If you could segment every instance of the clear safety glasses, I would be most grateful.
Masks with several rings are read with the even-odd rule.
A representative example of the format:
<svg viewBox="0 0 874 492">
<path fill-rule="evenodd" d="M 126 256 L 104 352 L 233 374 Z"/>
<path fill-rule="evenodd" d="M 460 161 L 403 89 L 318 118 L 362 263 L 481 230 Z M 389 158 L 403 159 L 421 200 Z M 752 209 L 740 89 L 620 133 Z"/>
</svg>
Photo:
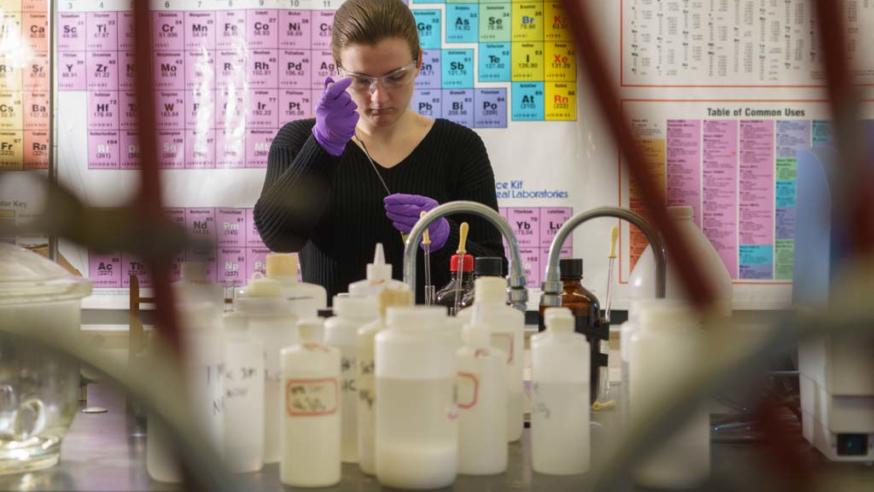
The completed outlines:
<svg viewBox="0 0 874 492">
<path fill-rule="evenodd" d="M 382 88 L 389 90 L 395 89 L 406 86 L 414 79 L 416 72 L 416 61 L 381 76 L 372 76 L 349 71 L 341 67 L 339 69 L 340 76 L 349 77 L 353 80 L 350 86 L 351 90 L 362 93 L 366 92 L 373 93 L 378 82 Z"/>
</svg>

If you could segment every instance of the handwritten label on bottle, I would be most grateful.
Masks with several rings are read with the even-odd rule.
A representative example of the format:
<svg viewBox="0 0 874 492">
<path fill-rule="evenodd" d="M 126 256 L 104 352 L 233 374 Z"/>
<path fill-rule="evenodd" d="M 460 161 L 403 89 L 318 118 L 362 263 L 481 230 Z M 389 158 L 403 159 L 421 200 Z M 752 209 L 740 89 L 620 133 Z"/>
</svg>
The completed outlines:
<svg viewBox="0 0 874 492">
<path fill-rule="evenodd" d="M 343 392 L 348 392 L 357 393 L 358 391 L 356 384 L 355 370 L 356 362 L 356 357 L 347 357 L 345 356 L 341 358 L 342 388 Z"/>
<path fill-rule="evenodd" d="M 459 408 L 466 409 L 472 408 L 476 405 L 478 398 L 478 388 L 479 384 L 477 376 L 473 373 L 463 372 L 457 372 L 456 387 L 456 403 Z"/>
<path fill-rule="evenodd" d="M 357 379 L 359 400 L 365 403 L 368 408 L 372 409 L 375 401 L 375 388 L 374 381 L 375 361 L 371 358 L 360 358 L 358 362 L 359 366 L 358 378 Z"/>
<path fill-rule="evenodd" d="M 507 355 L 506 364 L 512 364 L 514 360 L 513 352 L 514 346 L 514 338 L 512 333 L 493 333 L 491 336 L 491 344 L 492 346 L 501 350 Z"/>
<path fill-rule="evenodd" d="M 319 378 L 317 379 L 290 379 L 286 381 L 286 411 L 288 416 L 318 416 L 331 415 L 337 412 L 339 397 L 339 384 L 337 378 Z"/>
</svg>

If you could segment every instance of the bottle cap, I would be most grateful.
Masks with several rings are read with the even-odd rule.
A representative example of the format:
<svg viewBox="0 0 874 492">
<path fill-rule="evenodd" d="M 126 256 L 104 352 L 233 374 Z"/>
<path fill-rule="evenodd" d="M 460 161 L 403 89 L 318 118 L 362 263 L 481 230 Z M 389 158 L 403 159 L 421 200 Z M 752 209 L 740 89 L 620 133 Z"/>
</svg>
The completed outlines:
<svg viewBox="0 0 874 492">
<path fill-rule="evenodd" d="M 393 327 L 408 329 L 413 329 L 440 326 L 447 322 L 447 317 L 446 308 L 442 306 L 406 306 L 402 307 L 389 307 L 386 311 L 387 324 Z"/>
<path fill-rule="evenodd" d="M 691 309 L 685 302 L 674 300 L 661 299 L 648 302 L 639 310 L 638 317 L 638 325 L 641 329 L 648 330 L 671 330 L 680 328 L 684 329 L 696 326 L 695 318 Z"/>
<path fill-rule="evenodd" d="M 297 281 L 298 271 L 298 258 L 297 254 L 291 253 L 269 253 L 266 257 L 266 276 L 269 278 L 291 278 Z"/>
<path fill-rule="evenodd" d="M 482 348 L 490 346 L 491 331 L 488 325 L 477 323 L 472 323 L 470 324 L 465 324 L 462 330 L 462 339 L 466 345 L 475 348 Z"/>
<path fill-rule="evenodd" d="M 463 265 L 462 263 L 463 272 L 469 272 L 473 271 L 474 261 L 473 255 L 465 254 L 463 256 Z M 452 256 L 450 262 L 450 272 L 457 272 L 459 268 L 459 264 L 461 255 L 456 254 Z"/>
<path fill-rule="evenodd" d="M 256 273 L 250 280 L 243 292 L 246 297 L 271 298 L 279 298 L 281 293 L 279 283 L 275 280 L 261 276 L 261 273 Z"/>
<path fill-rule="evenodd" d="M 336 316 L 363 318 L 370 318 L 375 319 L 378 315 L 378 306 L 375 298 L 371 297 L 355 297 L 347 295 L 338 295 L 333 298 L 333 309 Z"/>
<path fill-rule="evenodd" d="M 392 277 L 392 265 L 385 262 L 383 247 L 381 243 L 377 243 L 375 247 L 374 256 L 372 263 L 367 264 L 366 271 L 366 278 L 370 281 L 389 281 Z"/>
<path fill-rule="evenodd" d="M 321 342 L 324 328 L 324 320 L 320 318 L 307 318 L 298 321 L 297 326 L 300 338 L 304 341 L 317 341 Z"/>
<path fill-rule="evenodd" d="M 581 279 L 583 276 L 583 260 L 580 258 L 574 258 L 570 259 L 560 259 L 559 264 L 560 276 L 561 280 L 566 280 Z"/>
<path fill-rule="evenodd" d="M 667 209 L 669 216 L 673 219 L 691 219 L 693 215 L 693 208 L 690 206 L 668 206 Z"/>
<path fill-rule="evenodd" d="M 477 276 L 487 276 L 504 277 L 504 272 L 503 267 L 504 259 L 500 257 L 477 257 L 475 260 L 475 264 L 474 271 Z"/>
<path fill-rule="evenodd" d="M 409 306 L 413 305 L 413 297 L 409 287 L 404 284 L 394 286 L 388 286 L 377 295 L 379 315 L 384 317 L 386 313 L 387 308 L 398 306 Z"/>
<path fill-rule="evenodd" d="M 547 308 L 544 313 L 545 326 L 549 332 L 570 333 L 574 332 L 575 324 L 574 318 L 571 312 L 568 308 L 560 307 L 554 307 L 552 308 Z"/>
<path fill-rule="evenodd" d="M 506 304 L 508 297 L 507 289 L 508 285 L 506 280 L 502 277 L 479 277 L 474 282 L 474 295 L 475 303 L 497 303 Z"/>
</svg>

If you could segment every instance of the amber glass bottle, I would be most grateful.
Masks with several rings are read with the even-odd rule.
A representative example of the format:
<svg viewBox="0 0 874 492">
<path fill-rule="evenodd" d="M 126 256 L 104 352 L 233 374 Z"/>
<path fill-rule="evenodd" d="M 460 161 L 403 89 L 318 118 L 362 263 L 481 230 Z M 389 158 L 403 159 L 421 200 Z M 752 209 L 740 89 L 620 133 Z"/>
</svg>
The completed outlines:
<svg viewBox="0 0 874 492">
<path fill-rule="evenodd" d="M 575 332 L 585 335 L 590 345 L 591 357 L 591 397 L 593 403 L 598 395 L 599 367 L 607 365 L 607 355 L 600 352 L 601 340 L 609 340 L 609 326 L 601 321 L 600 312 L 600 303 L 596 296 L 585 288 L 582 284 L 583 272 L 583 259 L 561 259 L 559 264 L 560 276 L 563 286 L 561 298 L 561 306 L 569 308 L 575 318 Z M 544 330 L 544 312 L 547 307 L 541 304 L 539 308 L 540 318 L 540 331 Z"/>
</svg>

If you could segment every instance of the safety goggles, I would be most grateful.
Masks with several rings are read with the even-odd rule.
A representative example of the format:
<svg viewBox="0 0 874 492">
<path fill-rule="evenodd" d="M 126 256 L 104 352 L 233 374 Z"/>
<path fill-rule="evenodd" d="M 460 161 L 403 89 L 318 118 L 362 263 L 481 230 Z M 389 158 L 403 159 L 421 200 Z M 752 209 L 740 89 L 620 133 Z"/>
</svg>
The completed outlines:
<svg viewBox="0 0 874 492">
<path fill-rule="evenodd" d="M 414 78 L 416 73 L 417 63 L 413 62 L 381 76 L 372 76 L 349 71 L 341 67 L 338 70 L 341 76 L 348 77 L 352 79 L 350 87 L 353 91 L 360 92 L 368 92 L 373 93 L 378 82 L 382 88 L 389 90 L 396 89 L 408 85 Z"/>
</svg>

